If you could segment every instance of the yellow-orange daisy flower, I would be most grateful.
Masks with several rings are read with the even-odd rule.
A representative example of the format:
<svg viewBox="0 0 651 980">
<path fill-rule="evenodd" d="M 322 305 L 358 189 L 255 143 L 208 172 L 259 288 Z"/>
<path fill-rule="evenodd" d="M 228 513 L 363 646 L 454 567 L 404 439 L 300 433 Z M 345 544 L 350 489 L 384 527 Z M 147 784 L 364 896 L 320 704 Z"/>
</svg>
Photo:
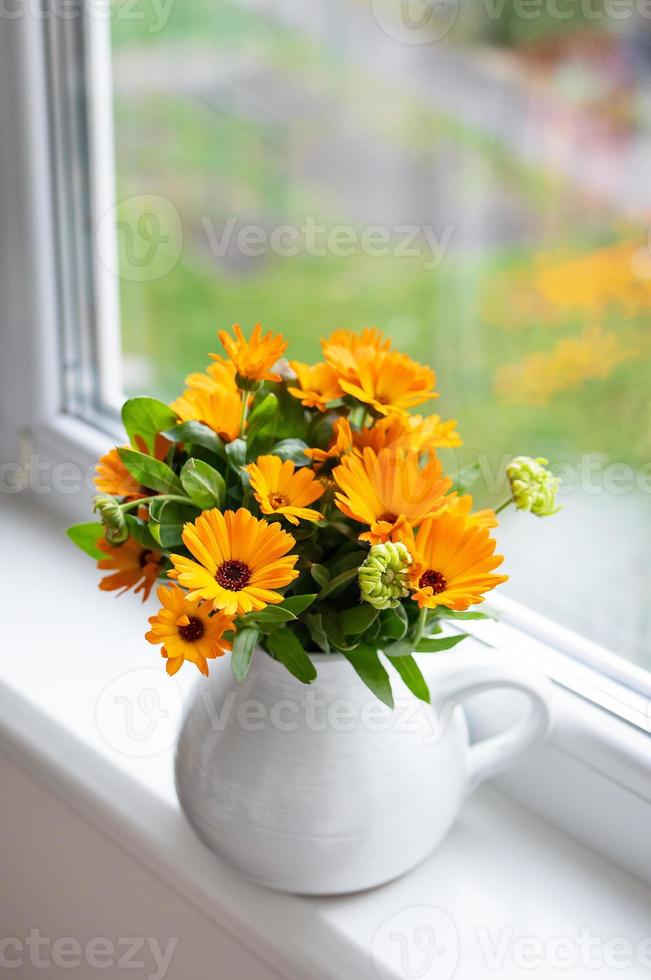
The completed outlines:
<svg viewBox="0 0 651 980">
<path fill-rule="evenodd" d="M 207 366 L 204 372 L 194 372 L 186 377 L 187 388 L 206 392 L 210 394 L 224 392 L 237 392 L 237 385 L 235 379 L 235 369 L 232 363 L 224 363 L 214 362 Z"/>
<path fill-rule="evenodd" d="M 231 442 L 240 435 L 240 430 L 242 410 L 242 397 L 238 391 L 212 391 L 200 390 L 196 389 L 188 389 L 177 399 L 170 406 L 182 421 L 199 421 L 205 424 L 215 431 L 225 443 Z"/>
<path fill-rule="evenodd" d="M 298 525 L 300 519 L 311 521 L 320 521 L 324 515 L 307 506 L 321 497 L 324 492 L 323 486 L 317 481 L 313 472 L 307 467 L 297 469 L 292 461 L 272 455 L 263 455 L 246 467 L 254 494 L 264 514 L 278 514 L 283 516 L 294 525 Z"/>
<path fill-rule="evenodd" d="M 315 468 L 318 473 L 327 464 L 335 464 L 339 462 L 340 458 L 353 449 L 353 433 L 348 418 L 340 417 L 333 423 L 333 441 L 328 449 L 313 448 L 305 449 L 304 454 L 312 459 Z"/>
<path fill-rule="evenodd" d="M 244 336 L 239 323 L 233 326 L 235 340 L 225 331 L 219 331 L 218 336 L 227 354 L 227 358 L 214 354 L 209 355 L 220 363 L 231 363 L 235 366 L 237 382 L 240 388 L 251 387 L 261 381 L 279 381 L 281 376 L 270 370 L 283 354 L 288 344 L 280 334 L 274 334 L 270 331 L 263 336 L 261 325 L 257 323 L 248 342 Z"/>
<path fill-rule="evenodd" d="M 186 524 L 182 533 L 183 542 L 196 560 L 173 554 L 169 555 L 175 568 L 170 574 L 184 587 L 189 589 L 188 599 L 205 599 L 229 615 L 243 614 L 282 601 L 283 597 L 276 589 L 284 587 L 298 577 L 299 572 L 294 569 L 298 556 L 289 554 L 295 543 L 294 538 L 277 524 L 256 519 L 247 509 L 241 508 L 236 512 L 229 510 L 223 513 L 215 509 L 203 512 L 194 523 Z"/>
<path fill-rule="evenodd" d="M 447 511 L 457 517 L 462 517 L 467 525 L 472 525 L 488 529 L 493 528 L 498 526 L 498 521 L 494 510 L 487 508 L 472 512 L 473 499 L 470 494 L 460 496 L 454 493 L 447 497 Z"/>
<path fill-rule="evenodd" d="M 208 660 L 219 657 L 232 648 L 232 644 L 224 638 L 224 633 L 234 629 L 233 619 L 222 612 L 211 614 L 211 604 L 199 601 L 189 600 L 183 590 L 175 584 L 157 588 L 157 595 L 162 606 L 157 614 L 148 619 L 152 629 L 145 634 L 145 638 L 154 645 L 163 644 L 161 654 L 167 659 L 166 668 L 168 674 L 174 675 L 186 661 L 194 663 L 202 674 L 208 676 Z"/>
<path fill-rule="evenodd" d="M 160 552 L 144 548 L 131 537 L 125 543 L 113 546 L 103 539 L 98 540 L 98 548 L 108 556 L 99 560 L 97 566 L 101 570 L 112 570 L 113 574 L 104 577 L 99 584 L 99 588 L 104 591 L 128 590 L 133 588 L 135 593 L 142 592 L 143 603 L 149 596 L 152 588 L 159 574 L 162 557 Z"/>
<path fill-rule="evenodd" d="M 420 364 L 403 353 L 389 351 L 378 353 L 364 361 L 358 360 L 355 380 L 339 379 L 342 389 L 381 415 L 396 413 L 406 414 L 408 409 L 438 396 L 434 389 L 436 378 L 431 368 Z"/>
<path fill-rule="evenodd" d="M 388 351 L 391 345 L 391 341 L 383 337 L 378 328 L 366 328 L 358 333 L 350 330 L 340 329 L 333 332 L 330 337 L 321 341 L 323 351 L 326 361 L 333 369 L 338 377 L 353 380 L 358 378 L 358 365 L 367 361 L 382 352 Z"/>
<path fill-rule="evenodd" d="M 360 535 L 360 540 L 368 540 L 373 544 L 402 539 L 406 525 L 416 526 L 427 517 L 445 506 L 444 496 L 452 482 L 443 475 L 440 461 L 435 457 L 424 467 L 420 466 L 417 454 L 384 449 L 377 454 L 370 448 L 365 448 L 361 456 L 352 453 L 344 457 L 340 465 L 333 470 L 333 476 L 341 491 L 335 494 L 336 505 L 349 518 L 370 526 L 370 531 Z"/>
<path fill-rule="evenodd" d="M 331 366 L 322 362 L 312 365 L 296 361 L 290 361 L 290 365 L 297 376 L 299 386 L 288 386 L 288 392 L 300 400 L 304 407 L 315 408 L 322 412 L 327 411 L 327 403 L 340 398 L 343 394 L 338 382 L 337 375 Z"/>
<path fill-rule="evenodd" d="M 392 414 L 379 419 L 372 425 L 352 434 L 355 448 L 362 449 L 368 446 L 377 453 L 384 448 L 402 449 L 419 453 L 430 453 L 439 448 L 450 448 L 462 445 L 462 441 L 456 429 L 457 423 L 455 419 L 444 421 L 437 414 L 424 417 L 417 415 L 400 415 Z"/>
<path fill-rule="evenodd" d="M 147 495 L 137 480 L 129 471 L 121 459 L 117 448 L 114 448 L 101 457 L 96 467 L 94 483 L 98 491 L 129 500 L 134 500 Z"/>
<path fill-rule="evenodd" d="M 446 512 L 435 517 L 427 518 L 421 525 L 415 536 L 414 563 L 410 572 L 410 586 L 415 590 L 412 597 L 421 607 L 434 608 L 441 605 L 459 611 L 466 610 L 470 605 L 483 601 L 484 593 L 507 580 L 508 576 L 493 574 L 493 570 L 502 563 L 504 557 L 494 554 L 496 545 L 487 529 L 467 524 L 463 518 Z"/>
</svg>

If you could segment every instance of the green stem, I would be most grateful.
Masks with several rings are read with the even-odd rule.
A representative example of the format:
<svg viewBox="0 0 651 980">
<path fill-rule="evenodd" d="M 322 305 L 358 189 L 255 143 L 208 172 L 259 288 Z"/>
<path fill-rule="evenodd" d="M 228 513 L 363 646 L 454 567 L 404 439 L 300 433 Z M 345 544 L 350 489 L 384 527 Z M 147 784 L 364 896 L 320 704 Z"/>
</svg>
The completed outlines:
<svg viewBox="0 0 651 980">
<path fill-rule="evenodd" d="M 186 504 L 192 502 L 189 498 L 178 495 L 170 494 L 158 494 L 133 500 L 120 505 L 121 510 L 124 512 L 134 509 L 141 505 L 146 505 L 153 500 L 170 500 Z"/>
<path fill-rule="evenodd" d="M 497 515 L 513 502 L 514 504 L 514 498 L 511 496 L 498 507 L 494 512 Z"/>
<path fill-rule="evenodd" d="M 414 645 L 414 648 L 416 648 L 422 637 L 425 629 L 428 612 L 428 608 L 424 605 L 420 610 L 413 641 Z"/>
<path fill-rule="evenodd" d="M 242 391 L 242 408 L 240 422 L 240 438 L 245 438 L 244 432 L 249 408 L 249 395 L 247 391 Z"/>
</svg>

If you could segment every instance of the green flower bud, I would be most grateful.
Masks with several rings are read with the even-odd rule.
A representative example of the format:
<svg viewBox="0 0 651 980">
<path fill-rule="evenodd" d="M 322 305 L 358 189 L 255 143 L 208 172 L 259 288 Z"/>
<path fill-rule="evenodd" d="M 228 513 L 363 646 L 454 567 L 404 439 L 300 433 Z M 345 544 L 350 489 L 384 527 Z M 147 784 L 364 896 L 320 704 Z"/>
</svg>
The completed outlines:
<svg viewBox="0 0 651 980">
<path fill-rule="evenodd" d="M 550 516 L 558 512 L 562 508 L 556 505 L 555 497 L 560 484 L 560 479 L 556 477 L 546 468 L 548 460 L 544 458 L 535 458 L 520 456 L 513 459 L 506 469 L 516 507 L 521 510 L 527 510 L 539 517 Z"/>
<path fill-rule="evenodd" d="M 124 514 L 118 502 L 108 494 L 98 494 L 94 500 L 93 510 L 98 513 L 105 530 L 106 539 L 112 544 L 116 545 L 125 542 L 129 536 L 128 528 Z"/>
<path fill-rule="evenodd" d="M 358 578 L 361 598 L 379 610 L 397 606 L 401 598 L 408 595 L 407 580 L 412 558 L 404 544 L 388 542 L 371 547 L 369 554 L 358 570 Z"/>
</svg>

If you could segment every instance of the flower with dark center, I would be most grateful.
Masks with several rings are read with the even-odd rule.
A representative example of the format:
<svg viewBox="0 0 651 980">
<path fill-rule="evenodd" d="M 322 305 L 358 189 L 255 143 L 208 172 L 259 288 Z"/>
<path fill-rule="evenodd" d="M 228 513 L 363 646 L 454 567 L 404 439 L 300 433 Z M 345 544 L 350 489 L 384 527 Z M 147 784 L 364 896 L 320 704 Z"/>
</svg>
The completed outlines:
<svg viewBox="0 0 651 980">
<path fill-rule="evenodd" d="M 439 594 L 445 590 L 447 586 L 447 582 L 444 576 L 441 572 L 432 569 L 428 569 L 420 576 L 419 583 L 419 588 L 424 588 L 428 587 L 432 589 L 433 595 Z"/>
<path fill-rule="evenodd" d="M 149 619 L 151 627 L 145 638 L 152 644 L 163 644 L 161 653 L 167 661 L 166 668 L 168 674 L 175 674 L 185 661 L 193 663 L 203 675 L 208 675 L 208 660 L 221 656 L 231 648 L 231 642 L 224 638 L 224 634 L 234 629 L 233 619 L 222 612 L 212 613 L 210 603 L 189 599 L 183 590 L 176 585 L 158 587 L 157 594 L 162 606 L 158 613 Z"/>
<path fill-rule="evenodd" d="M 422 522 L 413 538 L 412 551 L 414 563 L 409 574 L 409 587 L 414 590 L 412 596 L 421 609 L 443 607 L 463 611 L 473 604 L 483 601 L 484 593 L 507 580 L 507 576 L 496 574 L 492 571 L 503 562 L 502 556 L 495 554 L 495 542 L 487 529 L 467 522 L 464 516 L 445 511 Z"/>
<path fill-rule="evenodd" d="M 248 584 L 251 576 L 251 572 L 248 566 L 245 562 L 233 559 L 231 559 L 222 563 L 218 568 L 215 575 L 216 581 L 225 589 L 232 591 L 238 591 L 245 588 Z"/>
<path fill-rule="evenodd" d="M 247 466 L 253 492 L 263 514 L 276 514 L 285 518 L 294 525 L 298 525 L 300 520 L 317 522 L 323 519 L 323 515 L 317 510 L 309 506 L 323 496 L 324 489 L 312 470 L 306 466 L 298 468 L 292 460 L 283 460 L 277 455 L 263 455 Z"/>
<path fill-rule="evenodd" d="M 281 528 L 277 521 L 270 523 L 258 519 L 245 508 L 222 512 L 215 508 L 203 512 L 194 523 L 186 523 L 181 537 L 192 557 L 170 554 L 175 569 L 168 574 L 189 590 L 187 598 L 191 601 L 205 599 L 214 610 L 222 610 L 231 617 L 261 610 L 267 605 L 281 603 L 284 595 L 279 591 L 297 578 L 299 573 L 294 567 L 298 559 L 297 555 L 289 553 L 295 544 L 295 539 Z"/>
</svg>

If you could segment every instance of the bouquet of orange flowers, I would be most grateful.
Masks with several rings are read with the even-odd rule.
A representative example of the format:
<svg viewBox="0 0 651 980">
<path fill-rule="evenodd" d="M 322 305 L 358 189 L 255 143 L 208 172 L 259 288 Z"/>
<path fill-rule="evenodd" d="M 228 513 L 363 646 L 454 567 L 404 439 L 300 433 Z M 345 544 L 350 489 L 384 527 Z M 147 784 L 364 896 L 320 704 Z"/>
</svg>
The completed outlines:
<svg viewBox="0 0 651 980">
<path fill-rule="evenodd" d="M 213 362 L 202 372 L 189 375 L 185 392 L 170 405 L 143 396 L 127 400 L 121 413 L 130 444 L 108 452 L 97 465 L 95 509 L 102 523 L 78 524 L 68 531 L 73 541 L 98 560 L 103 591 L 132 589 L 147 599 L 156 581 L 161 608 L 151 619 L 147 641 L 161 646 L 169 675 L 189 660 L 206 676 L 209 661 L 229 653 L 235 678 L 243 680 L 259 647 L 306 684 L 317 676 L 311 653 L 341 653 L 367 685 L 384 703 L 393 704 L 388 666 L 394 669 L 417 697 L 429 701 L 428 688 L 412 653 L 448 650 L 465 635 L 442 636 L 441 620 L 482 617 L 468 608 L 483 601 L 485 593 L 507 579 L 494 571 L 502 562 L 489 531 L 498 523 L 493 510 L 476 510 L 460 479 L 455 483 L 444 473 L 437 449 L 462 445 L 454 421 L 408 412 L 436 396 L 434 371 L 392 348 L 377 330 L 338 330 L 322 343 L 324 361 L 315 365 L 281 360 L 287 346 L 282 336 L 254 329 L 248 341 L 237 324 L 233 335 L 219 332 L 225 355 L 212 354 Z M 512 495 L 508 502 L 542 516 L 553 512 L 557 483 L 541 461 L 519 456 L 508 469 Z"/>
</svg>

